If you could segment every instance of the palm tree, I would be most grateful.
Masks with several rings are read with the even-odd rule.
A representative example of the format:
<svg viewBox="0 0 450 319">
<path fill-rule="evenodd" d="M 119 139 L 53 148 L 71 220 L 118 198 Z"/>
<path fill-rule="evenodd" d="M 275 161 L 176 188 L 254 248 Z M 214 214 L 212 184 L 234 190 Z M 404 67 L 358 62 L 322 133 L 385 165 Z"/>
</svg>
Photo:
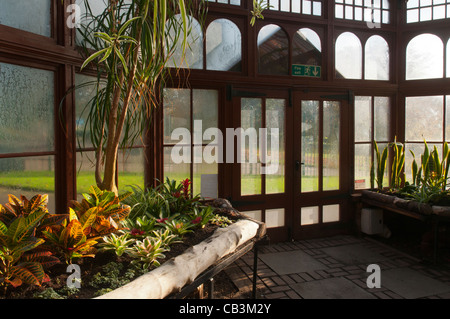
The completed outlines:
<svg viewBox="0 0 450 319">
<path fill-rule="evenodd" d="M 151 118 L 152 112 L 157 104 L 159 94 L 169 73 L 166 67 L 168 61 L 177 48 L 184 52 L 187 46 L 186 39 L 190 32 L 189 18 L 195 12 L 201 22 L 205 11 L 204 1 L 188 0 L 107 0 L 105 11 L 99 15 L 94 13 L 88 0 L 83 0 L 86 11 L 86 21 L 78 31 L 80 40 L 78 44 L 85 59 L 82 69 L 89 67 L 97 72 L 97 81 L 83 85 L 96 85 L 96 93 L 85 109 L 88 119 L 83 136 L 90 136 L 90 140 L 96 149 L 95 176 L 97 187 L 118 193 L 116 182 L 116 166 L 119 148 L 133 145 L 137 138 L 142 137 Z"/>
</svg>

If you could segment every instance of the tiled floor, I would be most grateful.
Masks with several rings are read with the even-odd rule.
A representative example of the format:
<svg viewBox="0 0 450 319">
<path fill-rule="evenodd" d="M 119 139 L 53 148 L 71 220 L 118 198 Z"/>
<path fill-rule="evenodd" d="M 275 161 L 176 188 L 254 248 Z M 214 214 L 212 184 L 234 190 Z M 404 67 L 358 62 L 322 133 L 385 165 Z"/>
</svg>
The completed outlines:
<svg viewBox="0 0 450 319">
<path fill-rule="evenodd" d="M 430 265 L 419 260 L 369 238 L 359 238 L 351 236 L 339 236 L 335 237 L 260 246 L 258 257 L 257 297 L 263 299 L 404 299 L 429 298 L 450 299 L 450 268 L 445 265 Z M 240 296 L 248 295 L 252 287 L 252 281 L 253 253 L 249 253 L 225 270 L 229 276 L 240 290 Z M 379 265 L 380 288 L 369 288 L 368 283 L 375 283 L 374 279 L 375 273 L 367 271 L 370 264 Z"/>
</svg>

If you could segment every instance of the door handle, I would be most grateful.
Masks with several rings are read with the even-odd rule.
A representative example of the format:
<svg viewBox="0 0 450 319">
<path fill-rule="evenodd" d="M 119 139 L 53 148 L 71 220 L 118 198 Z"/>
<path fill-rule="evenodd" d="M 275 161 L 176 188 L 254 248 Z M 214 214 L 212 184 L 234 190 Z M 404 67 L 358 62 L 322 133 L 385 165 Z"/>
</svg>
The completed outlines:
<svg viewBox="0 0 450 319">
<path fill-rule="evenodd" d="M 295 170 L 297 171 L 299 170 L 301 165 L 304 165 L 304 163 L 297 160 L 295 162 Z"/>
</svg>

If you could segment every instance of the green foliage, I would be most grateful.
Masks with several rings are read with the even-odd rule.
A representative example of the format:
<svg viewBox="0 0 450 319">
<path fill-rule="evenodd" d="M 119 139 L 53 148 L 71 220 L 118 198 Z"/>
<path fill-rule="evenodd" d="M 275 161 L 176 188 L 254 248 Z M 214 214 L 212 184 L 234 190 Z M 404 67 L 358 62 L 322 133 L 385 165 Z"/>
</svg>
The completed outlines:
<svg viewBox="0 0 450 319">
<path fill-rule="evenodd" d="M 172 218 L 178 214 L 188 214 L 201 205 L 200 200 L 200 195 L 192 196 L 190 190 L 190 181 L 186 179 L 178 183 L 174 180 L 167 178 L 165 182 L 154 188 L 143 189 L 137 186 L 131 186 L 132 194 L 123 202 L 131 207 L 130 219 L 135 219 L 140 216 L 145 216 L 159 219 L 166 218 Z"/>
<path fill-rule="evenodd" d="M 50 249 L 63 258 L 67 264 L 71 264 L 74 258 L 89 257 L 94 257 L 96 252 L 95 246 L 98 242 L 99 237 L 94 237 L 88 236 L 95 220 L 93 217 L 95 213 L 91 213 L 83 215 L 81 220 L 78 219 L 77 215 L 73 209 L 70 209 L 69 219 L 64 221 L 61 225 L 58 226 L 43 232 L 44 236 L 50 245 L 46 246 Z M 95 208 L 91 208 L 90 210 L 95 210 Z"/>
<path fill-rule="evenodd" d="M 143 269 L 147 269 L 153 266 L 158 267 L 160 264 L 158 259 L 165 258 L 164 252 L 168 249 L 164 247 L 163 242 L 159 239 L 150 237 L 146 237 L 143 241 L 136 241 L 136 243 L 132 250 L 129 253 L 130 256 L 134 258 L 132 262 L 134 264 L 141 264 Z"/>
<path fill-rule="evenodd" d="M 67 216 L 67 214 L 50 214 L 47 207 L 48 201 L 48 195 L 44 195 L 38 194 L 34 196 L 29 200 L 24 196 L 21 196 L 20 199 L 10 194 L 8 197 L 8 202 L 4 206 L 0 205 L 0 221 L 9 226 L 16 218 L 21 216 L 26 217 L 36 212 L 43 212 L 44 214 L 42 219 L 36 227 L 35 232 L 36 230 L 35 236 L 40 237 L 43 230 L 49 227 L 52 227 L 61 223 Z"/>
<path fill-rule="evenodd" d="M 130 250 L 130 246 L 134 244 L 135 243 L 135 239 L 129 237 L 131 236 L 127 233 L 121 235 L 117 235 L 113 233 L 108 236 L 104 236 L 103 239 L 103 243 L 99 243 L 100 251 L 114 251 L 116 255 L 120 257 L 122 255 Z"/>
<path fill-rule="evenodd" d="M 447 142 L 444 143 L 442 157 L 440 157 L 436 145 L 430 153 L 426 140 L 423 154 L 421 156 L 421 162 L 420 166 L 416 163 L 415 154 L 411 151 L 413 158 L 412 168 L 413 184 L 411 185 L 407 185 L 399 191 L 406 196 L 422 203 L 428 203 L 432 204 L 439 203 L 444 203 L 448 204 L 449 200 L 449 193 L 447 189 L 448 181 L 448 173 L 450 165 L 450 152 Z"/>
<path fill-rule="evenodd" d="M 374 187 L 376 181 L 378 191 L 383 189 L 383 183 L 385 171 L 387 163 L 388 153 L 388 146 L 386 146 L 383 150 L 381 154 L 378 147 L 378 144 L 374 140 L 374 145 L 376 157 L 376 165 L 377 163 L 376 175 L 375 172 L 374 163 L 371 164 L 371 188 L 375 188 Z"/>
<path fill-rule="evenodd" d="M 44 266 L 49 266 L 58 262 L 58 259 L 53 257 L 49 251 L 35 249 L 44 243 L 44 239 L 35 237 L 36 229 L 47 213 L 42 210 L 35 210 L 26 216 L 20 215 L 11 221 L 8 227 L 4 222 L 0 221 L 0 285 L 6 288 L 10 285 L 16 287 L 22 284 L 41 285 L 43 281 L 47 278 L 44 270 Z"/>
<path fill-rule="evenodd" d="M 80 202 L 72 201 L 73 209 L 77 216 L 77 219 L 83 224 L 88 222 L 90 227 L 89 231 L 86 235 L 89 237 L 94 237 L 103 236 L 120 230 L 120 224 L 129 214 L 132 208 L 127 205 L 123 205 L 121 202 L 131 195 L 131 191 L 117 197 L 114 192 L 102 190 L 95 186 L 91 186 L 88 193 L 83 194 L 84 199 Z"/>
<path fill-rule="evenodd" d="M 182 237 L 189 233 L 193 233 L 194 224 L 193 224 L 188 221 L 187 221 L 180 219 L 171 219 L 173 220 L 169 220 L 165 221 L 165 227 L 171 231 L 174 234 L 180 237 Z"/>
<path fill-rule="evenodd" d="M 269 1 L 263 0 L 253 0 L 253 10 L 251 11 L 252 17 L 250 23 L 253 27 L 257 19 L 264 19 L 264 17 L 262 13 L 263 11 L 273 7 L 273 6 L 269 4 Z"/>
<path fill-rule="evenodd" d="M 225 216 L 222 216 L 218 214 L 215 214 L 210 220 L 211 224 L 218 225 L 218 226 L 223 228 L 228 226 L 233 223 L 232 222 L 230 219 Z"/>
<path fill-rule="evenodd" d="M 404 147 L 402 143 L 398 143 L 395 138 L 394 142 L 390 144 L 393 149 L 393 153 L 394 153 L 392 166 L 391 173 L 391 188 L 399 189 L 404 181 L 404 175 L 403 171 L 405 160 L 405 154 Z"/>
</svg>

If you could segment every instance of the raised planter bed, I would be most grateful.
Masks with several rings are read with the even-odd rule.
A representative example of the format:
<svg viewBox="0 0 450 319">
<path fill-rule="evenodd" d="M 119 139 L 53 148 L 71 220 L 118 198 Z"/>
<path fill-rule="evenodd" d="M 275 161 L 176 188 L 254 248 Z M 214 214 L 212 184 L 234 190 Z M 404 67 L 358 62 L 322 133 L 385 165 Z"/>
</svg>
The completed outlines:
<svg viewBox="0 0 450 319">
<path fill-rule="evenodd" d="M 226 228 L 219 228 L 210 237 L 198 244 L 188 249 L 182 254 L 167 261 L 159 267 L 145 274 L 131 282 L 113 291 L 99 297 L 99 299 L 161 299 L 169 297 L 181 297 L 187 293 L 193 288 L 207 281 L 225 267 L 252 249 L 266 234 L 265 224 L 241 214 L 241 219 Z M 255 257 L 254 272 L 256 269 L 256 259 Z M 176 295 L 184 290 L 185 294 Z"/>
<path fill-rule="evenodd" d="M 356 217 L 358 232 L 361 232 L 361 228 L 360 221 L 362 208 L 365 206 L 380 208 L 395 213 L 419 220 L 430 225 L 433 235 L 433 261 L 437 263 L 438 253 L 438 231 L 440 222 L 450 222 L 450 206 L 446 206 L 432 205 L 402 198 L 394 195 L 369 190 L 365 190 L 360 193 L 352 195 L 356 203 Z"/>
</svg>

